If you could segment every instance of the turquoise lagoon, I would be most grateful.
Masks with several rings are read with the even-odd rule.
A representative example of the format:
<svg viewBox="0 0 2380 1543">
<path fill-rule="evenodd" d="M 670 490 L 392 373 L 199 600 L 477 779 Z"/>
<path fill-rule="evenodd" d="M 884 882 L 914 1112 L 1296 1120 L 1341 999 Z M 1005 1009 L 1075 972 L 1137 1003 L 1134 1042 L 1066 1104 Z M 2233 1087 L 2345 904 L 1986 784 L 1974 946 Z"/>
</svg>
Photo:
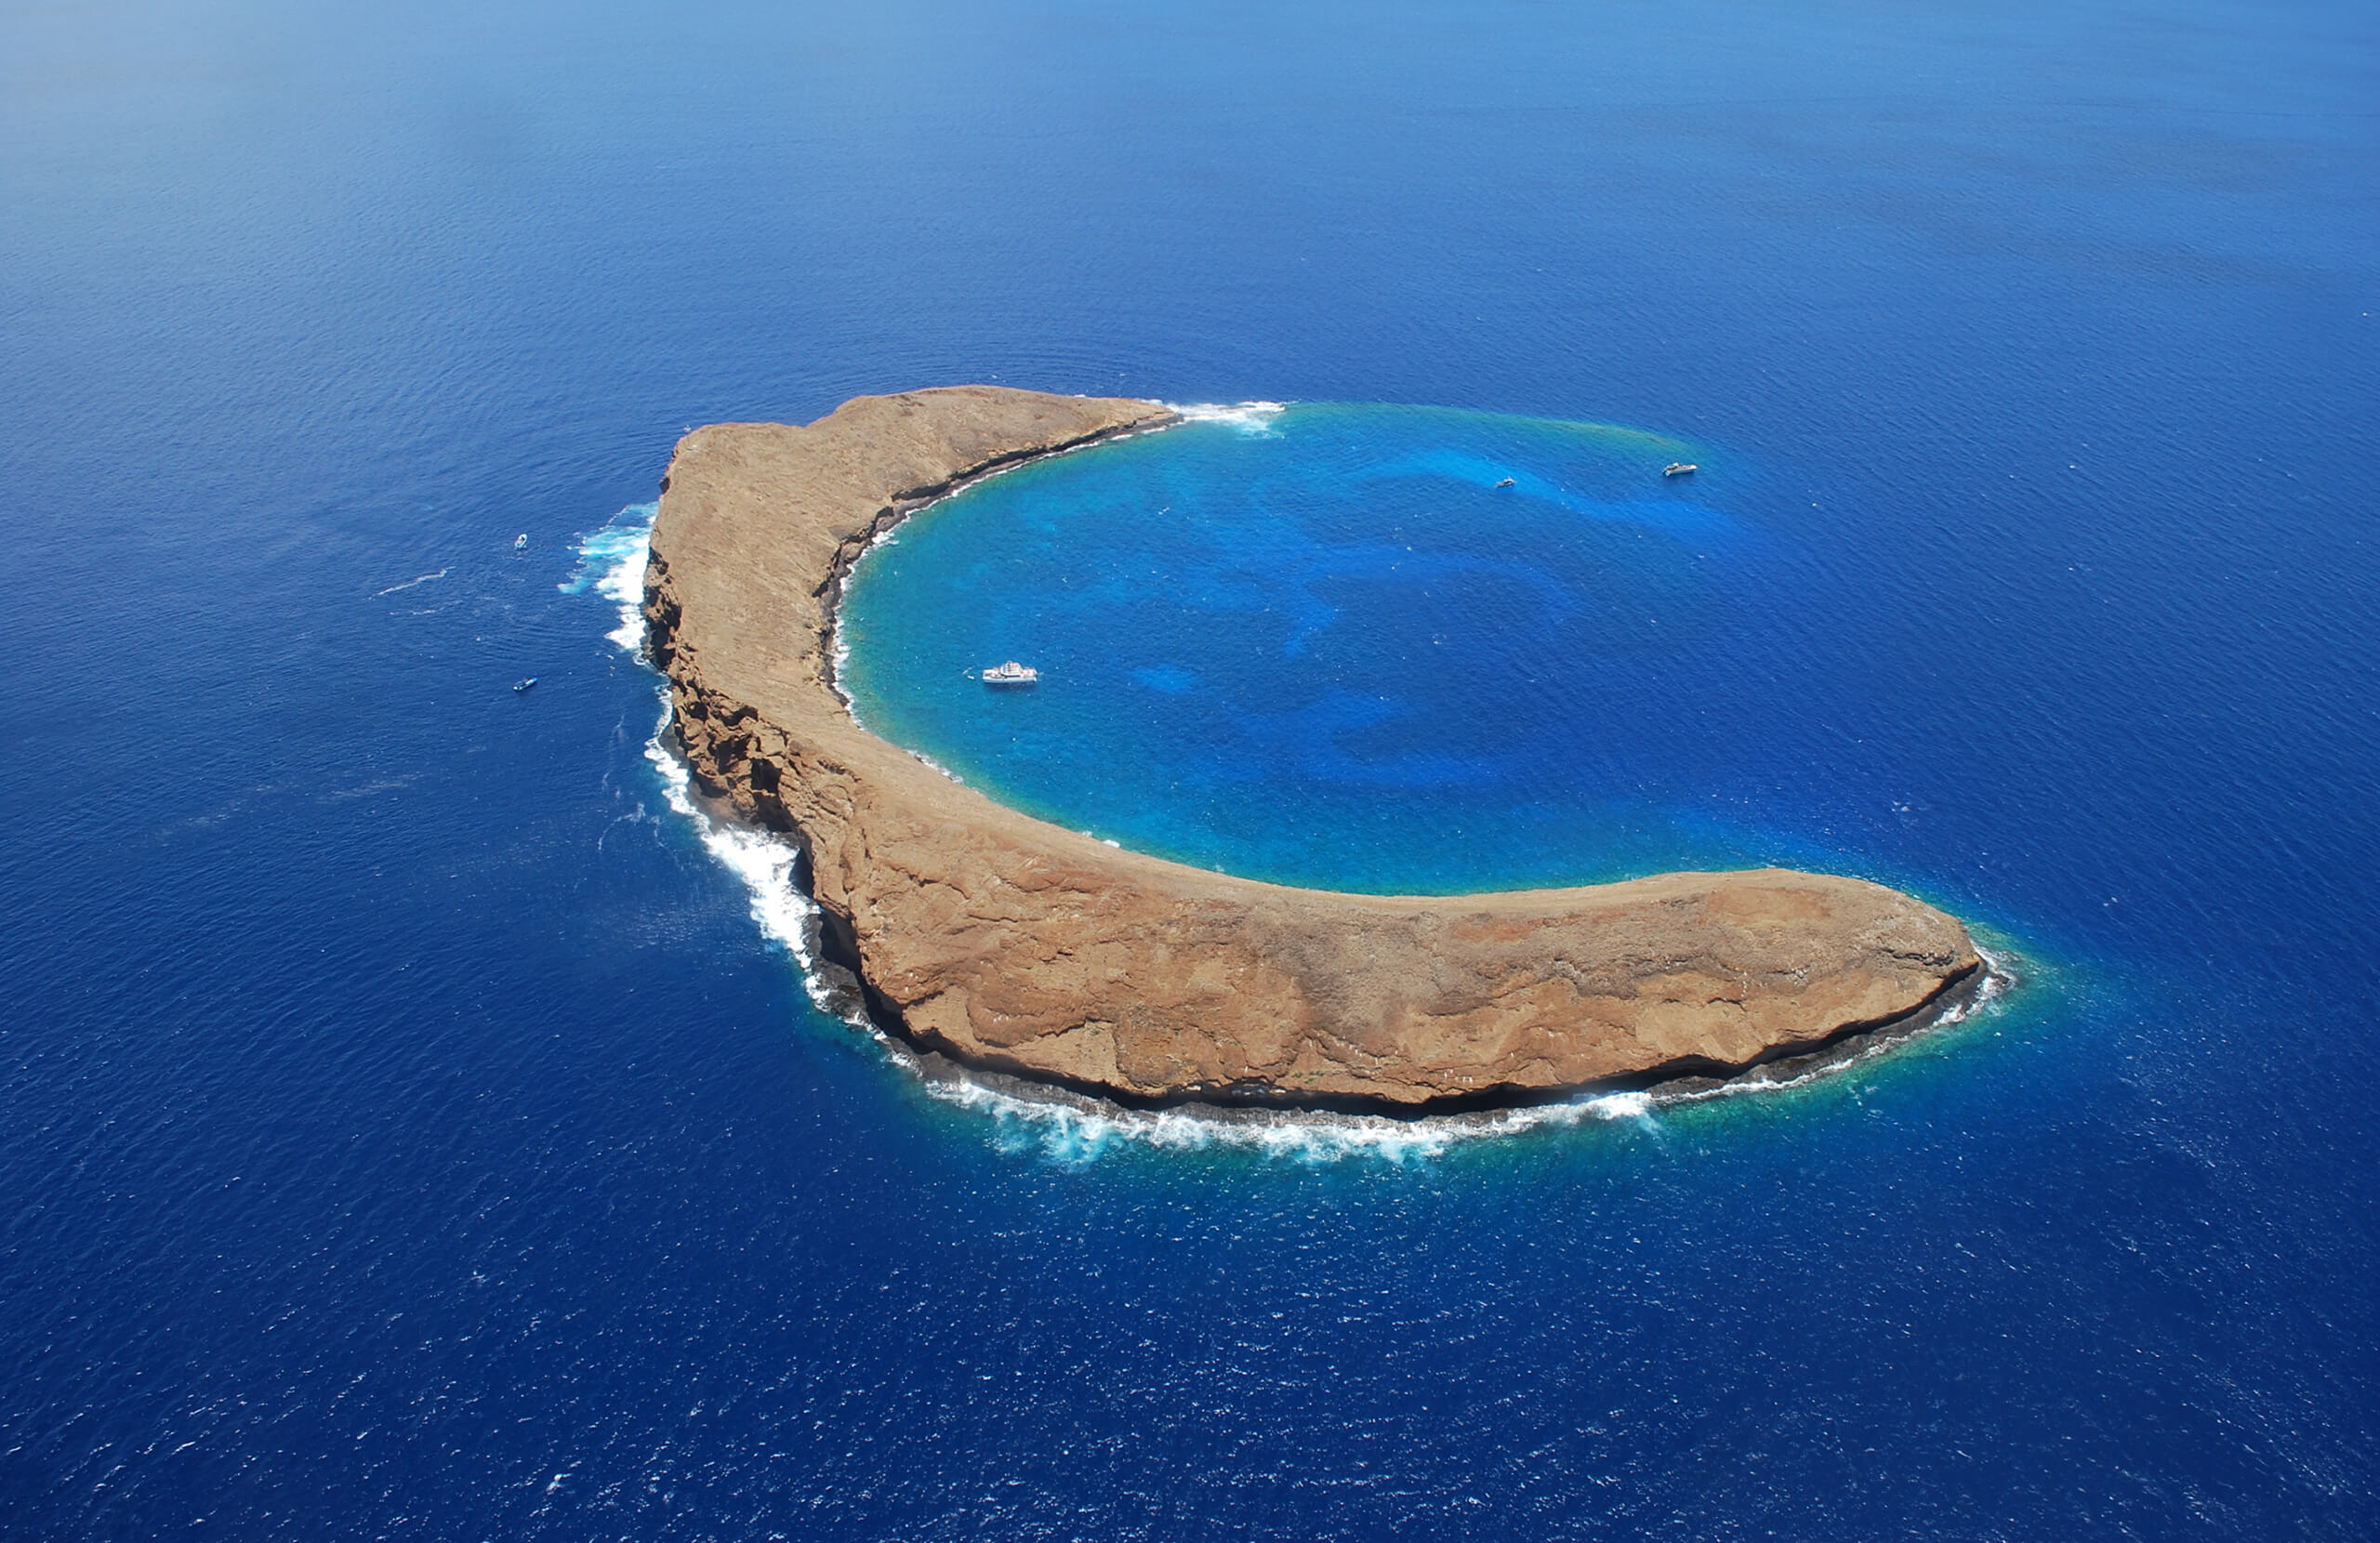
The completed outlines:
<svg viewBox="0 0 2380 1543">
<path fill-rule="evenodd" d="M 1803 749 L 1809 707 L 1841 712 L 1870 679 L 1831 680 L 1809 664 L 1835 596 L 1813 578 L 1812 544 L 1778 521 L 1745 459 L 1682 437 L 1593 423 L 1409 405 L 1263 404 L 1189 409 L 1182 424 L 1038 461 L 980 481 L 911 518 L 860 562 L 841 610 L 840 680 L 863 722 L 994 798 L 1129 848 L 1269 881 L 1382 893 L 1440 893 L 1587 883 L 1648 872 L 1823 860 L 1873 868 L 1875 857 L 1831 837 L 1828 810 L 1765 772 Z M 976 671 L 1012 657 L 1041 671 L 1032 691 L 987 691 Z M 1908 801 L 1877 787 L 1876 811 Z"/>
</svg>

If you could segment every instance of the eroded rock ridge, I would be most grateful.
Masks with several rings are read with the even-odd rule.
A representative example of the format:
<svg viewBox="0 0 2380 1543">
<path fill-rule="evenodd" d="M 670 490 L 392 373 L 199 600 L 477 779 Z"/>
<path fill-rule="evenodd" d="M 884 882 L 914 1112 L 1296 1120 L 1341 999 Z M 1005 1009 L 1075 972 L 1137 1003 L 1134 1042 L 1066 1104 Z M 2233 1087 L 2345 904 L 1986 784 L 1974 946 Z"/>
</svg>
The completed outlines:
<svg viewBox="0 0 2380 1543">
<path fill-rule="evenodd" d="M 808 427 L 739 423 L 697 429 L 678 443 L 653 532 L 644 605 L 653 659 L 668 676 L 678 739 L 702 786 L 801 844 L 832 951 L 857 974 L 884 1026 L 959 1060 L 1137 1102 L 1213 1100 L 1413 1111 L 1542 1099 L 1571 1090 L 1737 1071 L 1937 1009 L 1979 966 L 1962 924 L 1909 896 L 1863 880 L 1779 870 L 1663 876 L 1595 887 L 1451 897 L 1390 898 L 1298 890 L 1222 876 L 1117 849 L 998 805 L 857 726 L 832 687 L 831 616 L 849 566 L 872 539 L 921 504 L 991 468 L 1172 420 L 1158 403 L 961 387 L 856 399 Z"/>
</svg>

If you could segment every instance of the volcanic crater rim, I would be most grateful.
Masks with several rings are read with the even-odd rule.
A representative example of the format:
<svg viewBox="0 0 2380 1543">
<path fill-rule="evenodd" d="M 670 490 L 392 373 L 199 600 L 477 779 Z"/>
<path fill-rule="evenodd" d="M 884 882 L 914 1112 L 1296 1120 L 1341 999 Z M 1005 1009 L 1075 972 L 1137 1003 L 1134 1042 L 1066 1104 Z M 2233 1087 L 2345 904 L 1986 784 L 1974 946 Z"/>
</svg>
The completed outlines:
<svg viewBox="0 0 2380 1543">
<path fill-rule="evenodd" d="M 1400 897 L 1289 889 L 1121 850 L 998 804 L 859 723 L 835 675 L 840 607 L 853 564 L 907 518 L 969 486 L 1035 459 L 1183 421 L 1164 403 L 962 386 L 855 400 L 812 425 L 710 425 L 680 441 L 653 526 L 644 604 L 650 658 L 668 675 L 677 744 L 696 781 L 744 818 L 794 837 L 836 961 L 854 976 L 875 1021 L 922 1052 L 1142 1109 L 1209 1104 L 1417 1115 L 1535 1104 L 1743 1073 L 1935 1019 L 1989 974 L 1962 925 L 1913 898 L 1865 880 L 1779 870 L 1666 875 L 1571 889 Z"/>
</svg>

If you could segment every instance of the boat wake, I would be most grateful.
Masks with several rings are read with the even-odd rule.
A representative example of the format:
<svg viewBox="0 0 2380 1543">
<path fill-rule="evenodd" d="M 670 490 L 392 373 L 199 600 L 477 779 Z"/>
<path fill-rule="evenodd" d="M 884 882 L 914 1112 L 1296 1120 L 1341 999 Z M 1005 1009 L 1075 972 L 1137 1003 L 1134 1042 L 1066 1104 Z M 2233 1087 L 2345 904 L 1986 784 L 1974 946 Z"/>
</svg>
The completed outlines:
<svg viewBox="0 0 2380 1543">
<path fill-rule="evenodd" d="M 450 572 L 450 568 L 443 568 L 433 573 L 422 574 L 413 579 L 395 584 L 376 592 L 372 598 L 380 598 L 400 592 L 443 578 Z"/>
</svg>

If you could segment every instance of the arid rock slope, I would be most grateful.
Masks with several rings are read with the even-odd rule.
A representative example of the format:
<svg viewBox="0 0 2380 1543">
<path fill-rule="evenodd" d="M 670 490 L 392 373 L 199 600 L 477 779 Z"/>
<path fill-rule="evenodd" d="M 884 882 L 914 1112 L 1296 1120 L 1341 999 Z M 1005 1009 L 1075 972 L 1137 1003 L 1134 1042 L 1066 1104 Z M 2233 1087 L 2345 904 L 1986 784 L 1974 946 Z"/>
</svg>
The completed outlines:
<svg viewBox="0 0 2380 1543">
<path fill-rule="evenodd" d="M 1783 871 L 1672 875 L 1591 888 L 1441 898 L 1385 898 L 1294 890 L 1219 876 L 1112 848 L 997 805 L 856 726 L 831 687 L 827 637 L 844 573 L 870 538 L 926 501 L 988 468 L 1170 420 L 1157 404 L 964 387 L 853 400 L 816 424 L 707 426 L 679 442 L 654 529 L 645 604 L 653 658 L 668 673 L 681 745 L 700 781 L 748 818 L 794 835 L 804 847 L 833 952 L 862 977 L 873 1012 L 891 1029 L 963 1061 L 1142 1102 L 1197 1099 L 1416 1110 L 1540 1099 L 1567 1089 L 1732 1071 L 1928 1010 L 1979 967 L 1961 923 L 1909 897 L 1866 881 Z"/>
</svg>

